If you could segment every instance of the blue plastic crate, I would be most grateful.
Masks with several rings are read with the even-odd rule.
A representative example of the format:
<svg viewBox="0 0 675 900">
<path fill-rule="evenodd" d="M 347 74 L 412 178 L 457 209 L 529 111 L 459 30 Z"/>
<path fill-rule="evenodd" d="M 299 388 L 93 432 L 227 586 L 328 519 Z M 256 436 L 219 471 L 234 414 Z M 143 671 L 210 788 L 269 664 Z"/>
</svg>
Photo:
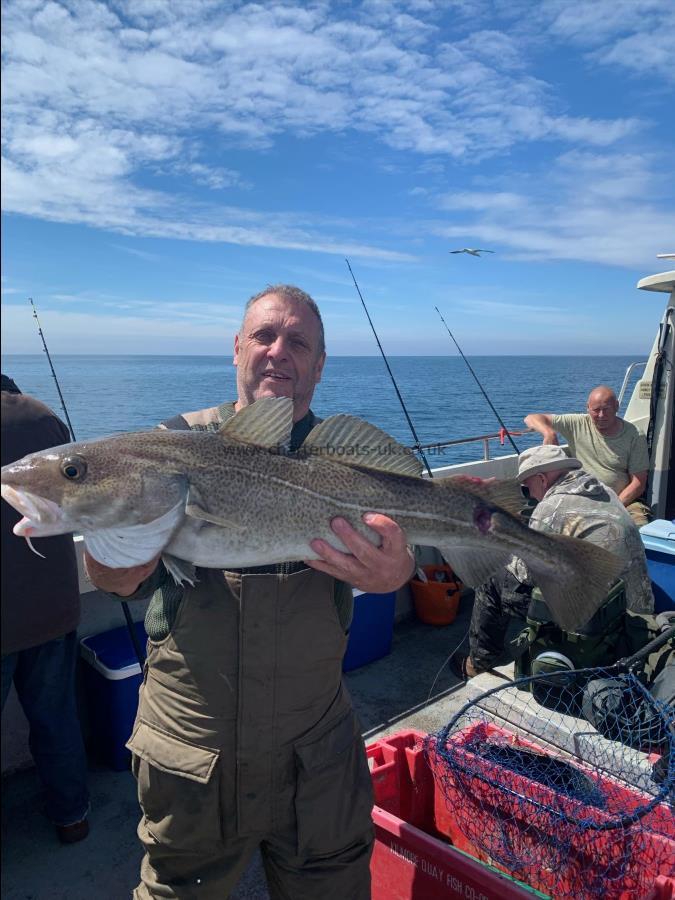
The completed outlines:
<svg viewBox="0 0 675 900">
<path fill-rule="evenodd" d="M 639 528 L 647 559 L 648 571 L 651 580 L 655 603 L 655 609 L 657 613 L 675 609 L 675 522 L 667 520 L 656 520 Z"/>
<path fill-rule="evenodd" d="M 343 660 L 343 671 L 350 671 L 390 654 L 392 644 L 396 594 L 392 592 L 382 594 L 366 593 L 354 590 L 354 610 L 347 648 Z"/>
<path fill-rule="evenodd" d="M 96 757 L 116 771 L 128 769 L 130 764 L 130 752 L 124 747 L 131 734 L 137 710 L 139 689 L 141 682 L 141 670 L 126 625 L 109 631 L 83 638 L 80 643 L 80 651 L 84 662 L 84 689 L 92 735 L 92 749 Z M 142 622 L 136 622 L 135 627 L 138 644 L 144 648 L 147 636 Z"/>
</svg>

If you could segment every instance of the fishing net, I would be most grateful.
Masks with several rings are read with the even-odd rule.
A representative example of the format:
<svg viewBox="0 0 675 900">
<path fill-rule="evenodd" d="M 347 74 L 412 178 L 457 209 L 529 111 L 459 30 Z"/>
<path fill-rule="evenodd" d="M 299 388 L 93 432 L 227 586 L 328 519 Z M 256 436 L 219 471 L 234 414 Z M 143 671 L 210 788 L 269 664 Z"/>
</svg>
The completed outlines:
<svg viewBox="0 0 675 900">
<path fill-rule="evenodd" d="M 436 782 L 436 828 L 462 850 L 497 867 L 543 893 L 558 898 L 671 898 L 675 883 L 675 821 L 675 708 L 655 699 L 629 667 L 618 664 L 611 667 L 546 672 L 503 684 L 479 694 L 459 711 L 445 728 L 427 738 L 424 747 Z"/>
</svg>

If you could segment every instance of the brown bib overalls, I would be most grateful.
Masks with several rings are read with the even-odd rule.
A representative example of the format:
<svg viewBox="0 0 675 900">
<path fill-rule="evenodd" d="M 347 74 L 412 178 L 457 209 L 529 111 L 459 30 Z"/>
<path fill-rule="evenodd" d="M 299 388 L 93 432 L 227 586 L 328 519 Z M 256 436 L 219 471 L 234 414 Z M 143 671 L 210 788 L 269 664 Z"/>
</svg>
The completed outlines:
<svg viewBox="0 0 675 900">
<path fill-rule="evenodd" d="M 135 899 L 162 898 L 226 900 L 256 849 L 260 848 L 272 898 L 295 900 L 367 900 L 370 895 L 369 861 L 372 847 L 372 789 L 360 730 L 342 679 L 341 664 L 346 641 L 334 603 L 332 579 L 309 568 L 290 575 L 239 574 L 200 568 L 195 588 L 187 587 L 171 634 L 159 643 L 150 642 L 137 719 L 130 742 L 143 816 L 137 831 L 146 851 Z"/>
</svg>

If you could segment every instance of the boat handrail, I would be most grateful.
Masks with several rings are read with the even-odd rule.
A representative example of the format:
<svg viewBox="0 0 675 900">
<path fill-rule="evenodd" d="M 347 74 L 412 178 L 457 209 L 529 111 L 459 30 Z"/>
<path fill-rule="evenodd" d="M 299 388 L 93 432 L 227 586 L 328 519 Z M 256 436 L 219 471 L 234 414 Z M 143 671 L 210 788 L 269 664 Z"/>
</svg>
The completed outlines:
<svg viewBox="0 0 675 900">
<path fill-rule="evenodd" d="M 502 446 L 507 435 L 507 429 L 501 429 L 494 433 L 469 437 L 465 437 L 418 446 L 413 446 L 409 448 L 415 451 L 438 451 L 446 447 L 455 446 L 467 443 L 479 442 L 483 441 L 483 460 L 486 461 L 490 459 L 490 440 L 499 439 Z M 516 436 L 535 432 L 531 427 L 523 430 L 514 430 L 508 429 L 508 434 Z"/>
<path fill-rule="evenodd" d="M 646 366 L 649 360 L 639 361 L 630 364 L 626 370 L 621 388 L 618 397 L 619 410 L 621 407 L 622 403 L 628 384 L 629 380 L 634 368 L 638 366 Z"/>
</svg>

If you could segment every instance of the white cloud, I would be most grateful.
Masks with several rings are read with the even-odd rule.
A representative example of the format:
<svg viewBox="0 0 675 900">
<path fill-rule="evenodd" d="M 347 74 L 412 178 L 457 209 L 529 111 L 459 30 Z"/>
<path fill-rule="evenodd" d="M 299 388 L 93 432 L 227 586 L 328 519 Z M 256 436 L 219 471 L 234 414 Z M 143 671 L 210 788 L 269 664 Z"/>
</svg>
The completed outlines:
<svg viewBox="0 0 675 900">
<path fill-rule="evenodd" d="M 586 49 L 589 61 L 621 67 L 636 73 L 657 75 L 668 81 L 675 80 L 675 5 L 667 0 L 595 0 L 591 3 L 571 3 L 566 0 L 544 0 L 538 6 L 536 20 L 546 22 L 551 35 Z"/>
<path fill-rule="evenodd" d="M 447 194 L 437 198 L 437 204 L 440 208 L 450 210 L 476 210 L 480 211 L 493 209 L 510 210 L 518 209 L 525 205 L 525 198 L 517 194 L 503 191 L 496 191 L 491 193 L 471 192 L 464 192 Z"/>
<path fill-rule="evenodd" d="M 5 158 L 2 171 L 2 190 L 6 211 L 14 211 L 52 221 L 81 223 L 129 235 L 291 249 L 368 258 L 384 261 L 410 261 L 415 258 L 410 254 L 381 248 L 354 240 L 324 236 L 318 228 L 306 227 L 297 213 L 276 214 L 214 205 L 208 207 L 183 199 L 180 204 L 182 215 L 178 220 L 174 212 L 180 198 L 137 188 L 122 179 L 98 179 L 81 165 L 24 170 Z"/>
<path fill-rule="evenodd" d="M 190 315 L 185 313 L 185 308 L 162 303 L 144 308 L 144 315 L 99 311 L 93 313 L 59 309 L 44 309 L 40 311 L 41 324 L 49 338 L 50 350 L 55 353 L 89 353 L 110 353 L 113 347 L 125 347 L 125 352 L 142 353 L 185 352 L 185 346 L 199 346 L 203 353 L 223 353 L 229 336 L 233 335 L 240 323 L 240 313 L 235 317 L 226 308 L 215 305 L 205 313 Z M 39 353 L 39 340 L 30 315 L 20 306 L 5 306 L 3 313 L 3 353 Z"/>
<path fill-rule="evenodd" d="M 134 256 L 148 262 L 157 262 L 163 258 L 158 254 L 142 250 L 134 247 L 130 247 L 114 243 L 109 244 L 113 248 Z"/>
<path fill-rule="evenodd" d="M 476 299 L 474 300 L 460 300 L 457 305 L 466 314 L 487 317 L 492 320 L 501 322 L 505 320 L 509 320 L 523 323 L 553 326 L 569 326 L 569 311 L 560 307 Z M 577 328 L 586 317 L 575 312 L 575 319 L 574 328 Z"/>
<path fill-rule="evenodd" d="M 215 190 L 221 190 L 230 186 L 245 187 L 250 185 L 241 178 L 239 173 L 230 169 L 219 167 L 208 166 L 202 163 L 185 163 L 183 164 L 175 164 L 174 169 L 178 172 L 183 171 L 190 175 L 197 183 L 205 185 Z"/>
<path fill-rule="evenodd" d="M 675 213 L 671 207 L 656 204 L 672 189 L 665 174 L 659 177 L 650 168 L 655 161 L 629 154 L 598 154 L 589 152 L 572 151 L 559 156 L 553 165 L 547 165 L 545 173 L 509 174 L 509 187 L 518 186 L 518 191 L 489 190 L 446 195 L 438 199 L 438 207 L 452 211 L 464 210 L 473 216 L 462 220 L 455 217 L 452 224 L 433 224 L 434 232 L 448 238 L 470 239 L 504 247 L 511 258 L 547 260 L 564 259 L 623 266 L 641 266 L 653 261 L 657 252 L 662 251 L 675 232 Z"/>
<path fill-rule="evenodd" d="M 471 161 L 508 150 L 519 143 L 546 140 L 594 146 L 614 143 L 637 129 L 633 118 L 604 121 L 568 115 L 546 84 L 528 74 L 528 60 L 515 37 L 493 27 L 451 41 L 439 23 L 442 7 L 426 2 L 370 2 L 351 7 L 349 19 L 343 4 L 223 3 L 201 0 L 180 4 L 165 2 L 119 2 L 112 8 L 92 0 L 66 0 L 62 3 L 16 0 L 5 9 L 3 45 L 3 204 L 7 211 L 63 222 L 76 222 L 129 234 L 309 250 L 399 261 L 411 257 L 337 235 L 334 223 L 308 220 L 300 230 L 287 214 L 250 214 L 244 208 L 212 202 L 197 208 L 187 199 L 186 178 L 221 192 L 247 189 L 246 179 L 221 161 L 214 147 L 269 148 L 277 135 L 361 132 L 396 150 Z M 176 180 L 171 194 L 150 186 L 157 172 Z M 467 14 L 470 4 L 453 3 L 453 9 Z M 564 22 L 555 26 L 564 37 Z"/>
</svg>

